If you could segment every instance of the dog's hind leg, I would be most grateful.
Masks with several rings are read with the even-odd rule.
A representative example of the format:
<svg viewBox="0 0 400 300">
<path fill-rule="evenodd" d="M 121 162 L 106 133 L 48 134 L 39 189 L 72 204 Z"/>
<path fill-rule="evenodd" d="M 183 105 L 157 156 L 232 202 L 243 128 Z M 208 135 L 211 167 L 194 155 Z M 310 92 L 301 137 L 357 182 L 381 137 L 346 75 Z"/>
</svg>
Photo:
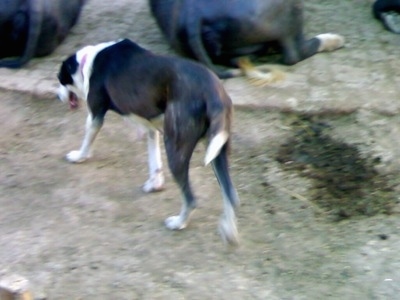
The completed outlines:
<svg viewBox="0 0 400 300">
<path fill-rule="evenodd" d="M 149 192 L 154 192 L 159 191 L 163 189 L 164 181 L 164 177 L 162 167 L 162 163 L 160 145 L 160 135 L 159 131 L 155 130 L 149 129 L 148 134 L 148 156 L 149 174 L 150 172 L 149 178 L 143 186 L 143 191 L 148 193 Z"/>
<path fill-rule="evenodd" d="M 167 136 L 164 134 L 166 153 L 167 151 L 168 162 L 172 175 L 179 186 L 183 195 L 184 201 L 179 215 L 168 217 L 165 221 L 166 227 L 172 230 L 180 230 L 185 228 L 189 222 L 189 218 L 196 206 L 196 201 L 191 188 L 189 180 L 189 166 L 191 157 L 197 141 L 193 136 L 186 136 L 184 141 L 169 140 Z"/>
<path fill-rule="evenodd" d="M 80 150 L 71 151 L 66 155 L 66 159 L 70 162 L 76 163 L 80 163 L 88 159 L 91 155 L 91 147 L 95 139 L 103 124 L 104 117 L 100 116 L 93 118 L 92 114 L 89 113 L 87 117 L 86 123 L 85 134 Z"/>
<path fill-rule="evenodd" d="M 232 245 L 238 245 L 238 232 L 236 222 L 235 209 L 239 204 L 239 198 L 235 189 L 233 185 L 230 177 L 228 165 L 227 150 L 227 145 L 225 144 L 221 150 L 219 154 L 212 162 L 213 169 L 215 174 L 217 178 L 222 191 L 224 211 L 220 221 L 219 230 L 222 237 L 226 242 Z"/>
</svg>

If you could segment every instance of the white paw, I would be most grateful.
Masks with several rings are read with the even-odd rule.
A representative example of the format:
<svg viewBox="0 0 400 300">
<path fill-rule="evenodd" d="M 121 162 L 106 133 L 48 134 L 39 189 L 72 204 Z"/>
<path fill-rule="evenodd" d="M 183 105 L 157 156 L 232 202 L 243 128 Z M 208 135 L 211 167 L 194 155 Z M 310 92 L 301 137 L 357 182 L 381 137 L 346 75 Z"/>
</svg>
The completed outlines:
<svg viewBox="0 0 400 300">
<path fill-rule="evenodd" d="M 165 222 L 166 227 L 171 230 L 180 230 L 184 229 L 187 225 L 187 223 L 179 216 L 171 216 L 166 219 Z"/>
<path fill-rule="evenodd" d="M 235 246 L 239 244 L 238 232 L 235 219 L 234 217 L 232 218 L 227 217 L 223 216 L 221 220 L 219 226 L 219 231 L 223 240 L 227 243 L 231 245 Z"/>
<path fill-rule="evenodd" d="M 319 47 L 318 52 L 328 51 L 332 51 L 342 47 L 344 46 L 345 40 L 343 36 L 337 34 L 327 33 L 323 33 L 325 34 L 320 34 L 316 36 L 320 41 L 321 43 Z"/>
<path fill-rule="evenodd" d="M 397 12 L 391 11 L 390 12 L 382 13 L 381 12 L 381 16 L 382 20 L 387 27 L 389 29 L 395 33 L 399 34 L 400 32 L 400 16 Z"/>
<path fill-rule="evenodd" d="M 157 192 L 163 190 L 164 186 L 164 177 L 161 173 L 159 174 L 153 178 L 148 179 L 145 183 L 142 188 L 143 191 L 147 193 L 153 192 Z"/>
<path fill-rule="evenodd" d="M 82 155 L 81 151 L 71 151 L 66 155 L 66 159 L 70 162 L 75 163 L 80 163 L 84 161 L 90 157 Z"/>
</svg>

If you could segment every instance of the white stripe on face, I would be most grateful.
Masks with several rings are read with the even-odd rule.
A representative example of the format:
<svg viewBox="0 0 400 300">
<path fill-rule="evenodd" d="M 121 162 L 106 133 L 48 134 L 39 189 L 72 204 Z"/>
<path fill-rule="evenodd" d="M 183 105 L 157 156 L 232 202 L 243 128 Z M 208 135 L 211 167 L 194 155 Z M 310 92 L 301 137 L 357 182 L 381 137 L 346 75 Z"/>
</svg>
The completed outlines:
<svg viewBox="0 0 400 300">
<path fill-rule="evenodd" d="M 89 91 L 89 81 L 92 71 L 92 66 L 95 58 L 100 51 L 117 43 L 119 41 L 110 41 L 112 42 L 100 43 L 101 44 L 87 46 L 77 51 L 75 56 L 79 67 L 74 74 L 70 74 L 73 80 L 73 85 L 61 86 L 59 87 L 58 96 L 63 102 L 67 102 L 69 95 L 69 91 L 70 91 L 77 95 L 82 100 L 86 101 Z"/>
</svg>

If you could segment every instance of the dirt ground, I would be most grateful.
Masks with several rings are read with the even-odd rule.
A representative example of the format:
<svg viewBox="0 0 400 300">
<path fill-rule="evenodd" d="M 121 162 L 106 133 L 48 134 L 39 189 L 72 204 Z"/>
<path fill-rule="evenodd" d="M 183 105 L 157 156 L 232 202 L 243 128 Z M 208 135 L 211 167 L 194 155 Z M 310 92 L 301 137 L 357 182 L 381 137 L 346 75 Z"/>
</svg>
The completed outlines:
<svg viewBox="0 0 400 300">
<path fill-rule="evenodd" d="M 383 30 L 370 14 L 370 1 L 307 1 L 306 30 L 310 35 L 329 31 L 342 33 L 348 41 L 346 48 L 330 54 L 320 54 L 286 70 L 289 79 L 272 87 L 256 88 L 241 78 L 224 81 L 236 105 L 231 162 L 231 173 L 242 203 L 238 215 L 241 244 L 237 249 L 225 247 L 218 234 L 217 225 L 222 206 L 219 188 L 211 169 L 203 167 L 204 148 L 198 145 L 191 166 L 191 181 L 199 200 L 199 207 L 187 229 L 176 233 L 168 230 L 162 225 L 165 218 L 179 211 L 181 200 L 179 192 L 167 170 L 166 190 L 146 195 L 139 189 L 147 177 L 146 142 L 138 139 L 133 126 L 114 114 L 109 114 L 96 143 L 95 156 L 84 164 L 68 164 L 63 157 L 66 153 L 79 147 L 84 130 L 85 108 L 72 112 L 51 94 L 42 95 L 0 90 L 0 208 L 0 278 L 16 273 L 30 280 L 35 299 L 283 299 L 400 299 L 400 171 L 400 152 L 398 141 L 400 134 L 398 49 L 400 38 Z M 145 0 L 115 0 L 112 6 L 105 1 L 91 0 L 86 7 L 79 24 L 60 48 L 51 57 L 35 60 L 22 71 L 8 71 L 11 77 L 41 75 L 41 82 L 56 87 L 55 74 L 62 58 L 84 45 L 127 36 L 157 52 L 172 53 L 153 24 Z"/>
</svg>

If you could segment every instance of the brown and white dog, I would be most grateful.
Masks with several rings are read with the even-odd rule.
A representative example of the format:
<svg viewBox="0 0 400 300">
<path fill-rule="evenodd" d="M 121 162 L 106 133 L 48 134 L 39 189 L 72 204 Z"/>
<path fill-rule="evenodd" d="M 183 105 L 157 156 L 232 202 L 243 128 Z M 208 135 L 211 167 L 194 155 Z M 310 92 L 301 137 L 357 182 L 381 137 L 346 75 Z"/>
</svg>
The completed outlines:
<svg viewBox="0 0 400 300">
<path fill-rule="evenodd" d="M 224 209 L 220 224 L 220 232 L 224 240 L 231 244 L 238 243 L 235 211 L 240 201 L 229 174 L 228 157 L 232 111 L 232 102 L 217 76 L 200 64 L 182 58 L 157 55 L 126 39 L 120 41 L 104 43 L 83 48 L 65 60 L 62 64 L 58 77 L 60 84 L 59 96 L 61 100 L 70 102 L 71 106 L 75 108 L 78 97 L 86 100 L 89 112 L 86 123 L 86 132 L 80 149 L 67 154 L 67 160 L 74 163 L 83 162 L 91 156 L 91 146 L 102 125 L 106 113 L 109 109 L 125 117 L 132 118 L 148 129 L 148 158 L 150 176 L 142 188 L 146 193 L 162 189 L 164 181 L 159 141 L 159 131 L 163 132 L 165 148 L 171 173 L 179 186 L 183 195 L 184 201 L 179 215 L 167 218 L 165 222 L 168 229 L 179 230 L 186 227 L 190 216 L 196 206 L 196 201 L 189 182 L 189 163 L 195 147 L 200 140 L 205 138 L 208 144 L 205 159 L 205 165 L 211 164 L 222 190 Z"/>
</svg>

